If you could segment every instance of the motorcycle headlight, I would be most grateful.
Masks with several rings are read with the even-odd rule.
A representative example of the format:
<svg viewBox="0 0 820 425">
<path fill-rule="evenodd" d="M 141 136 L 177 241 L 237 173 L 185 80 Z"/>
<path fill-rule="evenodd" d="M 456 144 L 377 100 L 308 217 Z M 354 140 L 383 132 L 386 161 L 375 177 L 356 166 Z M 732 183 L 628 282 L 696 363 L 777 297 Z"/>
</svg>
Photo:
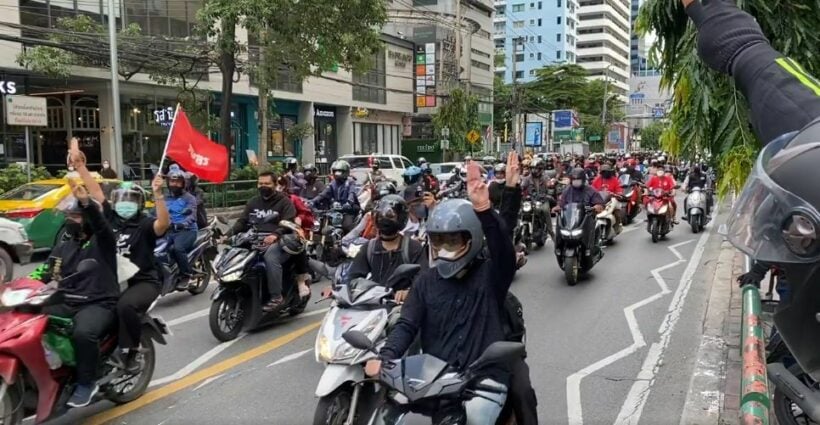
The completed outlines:
<svg viewBox="0 0 820 425">
<path fill-rule="evenodd" d="M 224 282 L 233 282 L 241 280 L 242 274 L 243 274 L 243 270 L 241 268 L 240 270 L 223 275 L 220 280 Z"/>
<path fill-rule="evenodd" d="M 332 355 L 329 343 L 327 337 L 321 334 L 317 339 L 315 350 L 318 355 L 319 361 L 327 363 L 331 362 Z"/>
<path fill-rule="evenodd" d="M 576 237 L 581 235 L 583 231 L 583 229 L 576 229 L 571 231 L 571 236 Z"/>
<path fill-rule="evenodd" d="M 669 206 L 665 205 L 658 210 L 658 214 L 665 214 L 667 211 L 668 207 Z"/>
<path fill-rule="evenodd" d="M 524 202 L 522 205 L 522 211 L 525 212 L 531 212 L 532 208 L 532 206 L 531 202 Z"/>
<path fill-rule="evenodd" d="M 537 201 L 535 205 L 536 208 L 541 208 L 543 206 L 543 202 L 541 201 Z"/>
<path fill-rule="evenodd" d="M 27 299 L 34 291 L 33 289 L 21 289 L 17 290 L 5 289 L 0 296 L 0 304 L 7 307 L 11 307 L 19 305 L 25 303 Z"/>
<path fill-rule="evenodd" d="M 571 233 L 570 230 L 562 229 L 561 228 L 560 232 L 562 236 L 570 236 Z"/>
</svg>

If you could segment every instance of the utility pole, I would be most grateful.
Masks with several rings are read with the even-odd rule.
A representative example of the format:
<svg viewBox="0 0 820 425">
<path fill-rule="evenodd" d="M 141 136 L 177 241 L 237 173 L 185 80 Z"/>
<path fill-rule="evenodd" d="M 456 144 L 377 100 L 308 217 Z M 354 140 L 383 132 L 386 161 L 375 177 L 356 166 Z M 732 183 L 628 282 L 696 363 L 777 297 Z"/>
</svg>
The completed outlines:
<svg viewBox="0 0 820 425">
<path fill-rule="evenodd" d="M 460 84 L 461 79 L 462 59 L 461 46 L 462 42 L 461 27 L 461 0 L 456 0 L 456 34 L 455 47 L 457 62 L 457 73 L 456 71 L 457 80 Z"/>
<path fill-rule="evenodd" d="M 122 134 L 121 123 L 122 121 L 120 103 L 118 73 L 118 63 L 115 0 L 108 0 L 108 18 L 109 28 L 110 54 L 111 86 L 111 96 L 113 119 L 111 120 L 114 140 L 112 154 L 114 155 L 109 160 L 116 169 L 123 170 L 122 141 Z"/>
<path fill-rule="evenodd" d="M 602 111 L 602 116 L 601 120 L 602 126 L 606 126 L 607 106 L 608 90 L 609 76 L 609 72 L 612 65 L 610 64 L 606 69 L 604 73 L 604 91 Z"/>
<path fill-rule="evenodd" d="M 523 132 L 520 130 L 519 103 L 517 76 L 517 62 L 518 44 L 523 37 L 514 37 L 513 40 L 512 75 L 513 89 L 512 97 L 513 125 L 513 136 L 515 139 L 516 150 L 523 156 L 524 152 L 523 145 L 523 141 L 519 139 L 519 135 L 523 136 Z"/>
</svg>

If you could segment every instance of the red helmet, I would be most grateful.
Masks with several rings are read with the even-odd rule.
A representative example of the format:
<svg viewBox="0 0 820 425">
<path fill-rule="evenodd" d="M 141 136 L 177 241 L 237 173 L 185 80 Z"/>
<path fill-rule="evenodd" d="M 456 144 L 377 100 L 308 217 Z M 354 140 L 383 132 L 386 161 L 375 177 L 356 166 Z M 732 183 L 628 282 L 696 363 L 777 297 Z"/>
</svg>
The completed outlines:
<svg viewBox="0 0 820 425">
<path fill-rule="evenodd" d="M 635 167 L 636 165 L 636 160 L 631 158 L 626 161 L 626 165 L 629 167 Z"/>
</svg>

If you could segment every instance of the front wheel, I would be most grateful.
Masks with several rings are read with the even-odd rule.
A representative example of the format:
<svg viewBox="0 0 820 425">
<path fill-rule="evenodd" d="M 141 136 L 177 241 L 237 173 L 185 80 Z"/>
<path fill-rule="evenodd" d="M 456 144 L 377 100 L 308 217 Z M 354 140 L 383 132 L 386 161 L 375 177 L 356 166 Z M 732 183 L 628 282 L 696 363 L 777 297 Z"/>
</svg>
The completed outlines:
<svg viewBox="0 0 820 425">
<path fill-rule="evenodd" d="M 9 386 L 7 383 L 3 382 L 4 390 L 2 399 L 0 399 L 0 419 L 2 419 L 2 424 L 7 425 L 18 425 L 22 423 L 25 416 L 22 404 L 22 394 L 24 389 L 20 381 L 23 377 L 19 376 L 17 382 Z"/>
<path fill-rule="evenodd" d="M 0 282 L 8 282 L 12 280 L 13 276 L 13 261 L 10 255 L 4 248 L 0 247 Z"/>
<path fill-rule="evenodd" d="M 577 257 L 566 257 L 564 260 L 564 267 L 565 275 L 567 282 L 568 286 L 574 286 L 578 283 L 579 277 L 579 265 Z"/>
<path fill-rule="evenodd" d="M 152 378 L 155 367 L 156 357 L 155 347 L 153 341 L 144 330 L 141 335 L 139 350 L 137 357 L 140 367 L 139 372 L 135 374 L 130 374 L 126 372 L 120 377 L 116 378 L 109 384 L 105 390 L 105 397 L 116 404 L 124 404 L 135 400 L 144 394 L 147 389 Z"/>
<path fill-rule="evenodd" d="M 655 243 L 659 242 L 660 236 L 660 226 L 657 218 L 652 218 L 650 224 L 649 223 L 650 228 L 649 230 L 652 238 L 652 242 Z"/>
<path fill-rule="evenodd" d="M 343 386 L 330 394 L 320 398 L 316 407 L 313 423 L 315 425 L 344 425 L 350 412 L 352 395 L 349 387 Z"/>
<path fill-rule="evenodd" d="M 695 215 L 697 216 L 691 216 L 689 217 L 689 221 L 691 226 L 692 232 L 696 234 L 700 232 L 702 229 L 701 216 L 699 215 Z"/>
<path fill-rule="evenodd" d="M 775 388 L 774 395 L 772 401 L 774 405 L 774 413 L 778 424 L 783 425 L 805 425 L 818 424 L 811 420 L 805 412 L 777 388 Z M 805 382 L 807 379 L 801 379 Z"/>
<path fill-rule="evenodd" d="M 242 303 L 242 299 L 236 295 L 227 295 L 214 301 L 211 306 L 209 314 L 209 325 L 213 335 L 221 342 L 225 342 L 233 340 L 238 337 L 243 328 L 246 315 L 243 309 Z"/>
<path fill-rule="evenodd" d="M 193 265 L 194 270 L 196 270 L 197 274 L 194 282 L 191 282 L 188 289 L 188 292 L 193 295 L 197 295 L 203 293 L 207 288 L 211 279 L 211 270 L 212 270 L 210 261 L 201 256 L 200 256 Z"/>
</svg>

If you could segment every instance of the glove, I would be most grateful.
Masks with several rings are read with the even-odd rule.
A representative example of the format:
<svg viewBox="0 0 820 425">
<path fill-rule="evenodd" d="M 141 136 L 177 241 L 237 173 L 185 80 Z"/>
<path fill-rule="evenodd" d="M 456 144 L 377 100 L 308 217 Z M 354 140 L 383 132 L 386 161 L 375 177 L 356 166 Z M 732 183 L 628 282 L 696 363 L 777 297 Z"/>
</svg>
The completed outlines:
<svg viewBox="0 0 820 425">
<path fill-rule="evenodd" d="M 760 282 L 764 277 L 751 271 L 738 276 L 737 281 L 739 286 L 742 287 L 746 285 L 752 285 L 758 288 L 760 287 Z"/>
<path fill-rule="evenodd" d="M 720 72 L 731 75 L 733 61 L 740 53 L 754 45 L 768 42 L 759 25 L 751 15 L 738 9 L 733 1 L 721 0 L 696 0 L 686 8 L 686 11 L 698 29 L 698 53 L 707 65 Z"/>
</svg>

